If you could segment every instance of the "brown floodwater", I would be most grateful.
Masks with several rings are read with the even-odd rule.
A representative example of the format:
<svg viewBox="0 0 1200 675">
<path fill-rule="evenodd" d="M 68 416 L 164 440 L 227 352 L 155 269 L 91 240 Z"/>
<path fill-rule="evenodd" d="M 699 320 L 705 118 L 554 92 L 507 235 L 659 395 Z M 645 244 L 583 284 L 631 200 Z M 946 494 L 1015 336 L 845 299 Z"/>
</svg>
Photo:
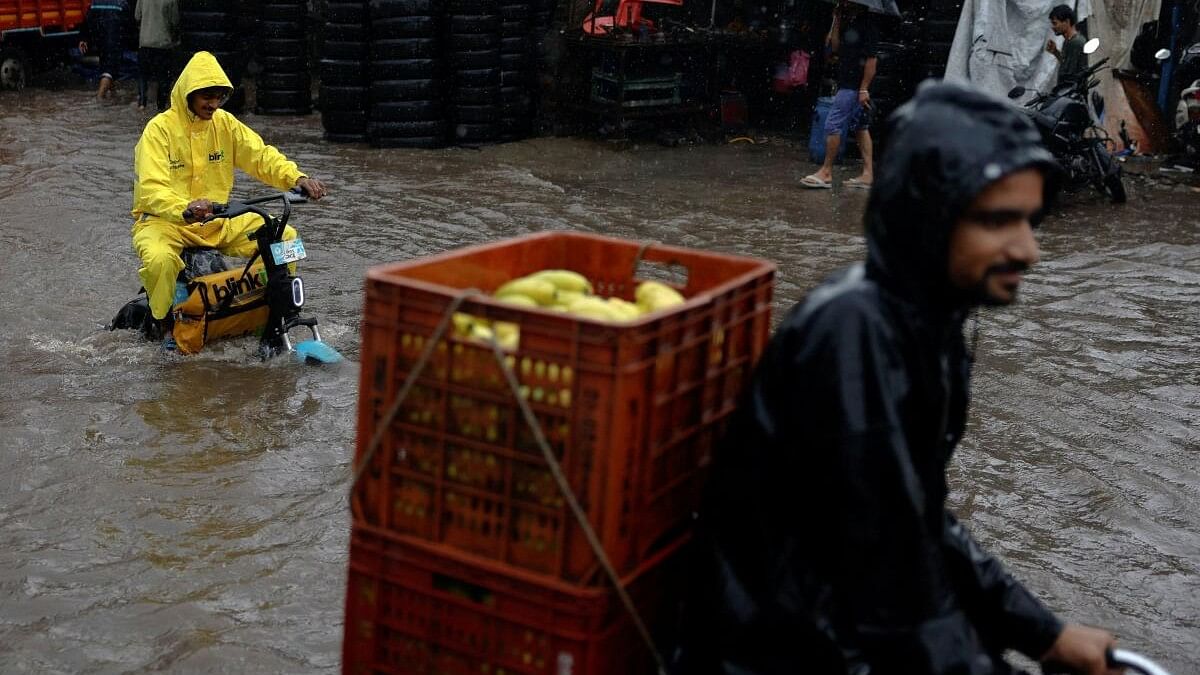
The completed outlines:
<svg viewBox="0 0 1200 675">
<path fill-rule="evenodd" d="M 309 310 L 321 318 L 324 338 L 350 358 L 332 369 L 257 360 L 250 340 L 214 345 L 197 357 L 166 356 L 131 332 L 102 329 L 139 285 L 129 234 L 133 147 L 147 118 L 127 105 L 97 106 L 84 88 L 0 92 L 0 464 L 0 673 L 184 672 L 327 673 L 338 672 L 349 525 L 347 495 L 353 446 L 363 277 L 369 266 L 535 231 L 563 228 L 764 257 L 778 262 L 777 316 L 829 273 L 863 257 L 862 193 L 799 190 L 797 180 L 812 168 L 802 148 L 783 142 L 674 148 L 553 137 L 475 150 L 403 151 L 324 143 L 318 117 L 242 117 L 333 191 L 327 202 L 299 207 L 293 218 L 310 252 L 304 268 Z M 1129 204 L 1114 207 L 1086 193 L 1071 196 L 1040 232 L 1044 261 L 1030 274 L 1019 305 L 983 312 L 970 429 L 951 469 L 952 503 L 981 540 L 1063 617 L 1113 628 L 1124 645 L 1152 656 L 1177 673 L 1200 673 L 1200 197 L 1190 186 L 1131 178 Z M 241 175 L 238 195 L 263 192 Z"/>
</svg>

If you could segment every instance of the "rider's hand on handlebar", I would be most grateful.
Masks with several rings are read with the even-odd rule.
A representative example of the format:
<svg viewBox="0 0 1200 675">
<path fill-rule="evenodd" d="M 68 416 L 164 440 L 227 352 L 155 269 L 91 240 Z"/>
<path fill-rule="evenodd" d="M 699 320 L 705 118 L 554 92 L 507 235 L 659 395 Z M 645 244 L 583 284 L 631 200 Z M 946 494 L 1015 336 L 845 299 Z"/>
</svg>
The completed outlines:
<svg viewBox="0 0 1200 675">
<path fill-rule="evenodd" d="M 296 185 L 304 192 L 306 196 L 315 201 L 319 201 L 322 198 L 327 195 L 327 189 L 322 182 L 316 179 L 306 177 L 302 177 L 297 180 Z"/>
<path fill-rule="evenodd" d="M 208 199 L 197 199 L 189 203 L 186 209 L 183 213 L 183 218 L 185 222 L 190 224 L 202 221 L 213 214 L 213 205 Z"/>
<path fill-rule="evenodd" d="M 1067 668 L 1070 672 L 1082 675 L 1121 675 L 1123 669 L 1109 669 L 1107 661 L 1108 651 L 1114 647 L 1116 640 L 1112 634 L 1102 629 L 1076 624 L 1067 624 L 1055 642 L 1041 660 L 1044 664 Z"/>
</svg>

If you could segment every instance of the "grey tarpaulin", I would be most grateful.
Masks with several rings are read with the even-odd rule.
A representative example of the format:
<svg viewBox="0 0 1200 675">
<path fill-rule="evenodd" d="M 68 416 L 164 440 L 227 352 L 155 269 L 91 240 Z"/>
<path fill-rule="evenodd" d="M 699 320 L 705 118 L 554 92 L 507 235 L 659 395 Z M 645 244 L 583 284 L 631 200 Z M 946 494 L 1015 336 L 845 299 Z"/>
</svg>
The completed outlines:
<svg viewBox="0 0 1200 675">
<path fill-rule="evenodd" d="M 989 91 L 1003 93 L 1019 85 L 1030 91 L 1046 91 L 1054 85 L 1058 61 L 1045 50 L 1045 42 L 1053 37 L 1048 18 L 1050 10 L 1059 3 L 1074 6 L 1080 21 L 1087 20 L 1088 37 L 1100 38 L 1100 49 L 1088 59 L 1093 63 L 1106 56 L 1117 68 L 1128 68 L 1130 49 L 1142 23 L 1158 17 L 1162 0 L 965 0 L 947 65 L 946 78 L 968 80 Z M 1144 136 L 1130 108 L 1122 86 L 1113 77 L 1110 71 L 1100 75 L 1099 91 L 1106 101 L 1105 128 L 1116 139 L 1121 119 L 1126 120 L 1134 137 Z M 1062 38 L 1055 38 L 1061 46 Z"/>
</svg>

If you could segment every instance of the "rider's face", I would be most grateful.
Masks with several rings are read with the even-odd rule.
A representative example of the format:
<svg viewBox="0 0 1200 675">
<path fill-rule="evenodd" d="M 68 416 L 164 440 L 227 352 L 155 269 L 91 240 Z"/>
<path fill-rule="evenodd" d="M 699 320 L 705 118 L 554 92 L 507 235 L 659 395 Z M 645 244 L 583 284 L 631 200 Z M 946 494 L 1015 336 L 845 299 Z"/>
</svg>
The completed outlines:
<svg viewBox="0 0 1200 675">
<path fill-rule="evenodd" d="M 211 120 L 215 112 L 221 105 L 224 101 L 226 93 L 224 88 L 213 87 L 194 91 L 189 98 L 192 112 L 199 118 L 203 120 Z"/>
<path fill-rule="evenodd" d="M 1027 169 L 1010 174 L 992 183 L 976 197 L 956 224 L 951 235 L 949 255 L 949 279 L 955 287 L 973 296 L 975 302 L 992 305 L 1005 305 L 1015 301 L 1023 272 L 1039 260 L 1039 250 L 1032 229 L 1040 219 L 1043 206 L 1044 177 L 1038 169 Z"/>
<path fill-rule="evenodd" d="M 1050 22 L 1052 31 L 1055 35 L 1061 36 L 1065 35 L 1071 24 L 1067 21 L 1059 20 L 1054 18 L 1050 18 Z"/>
</svg>

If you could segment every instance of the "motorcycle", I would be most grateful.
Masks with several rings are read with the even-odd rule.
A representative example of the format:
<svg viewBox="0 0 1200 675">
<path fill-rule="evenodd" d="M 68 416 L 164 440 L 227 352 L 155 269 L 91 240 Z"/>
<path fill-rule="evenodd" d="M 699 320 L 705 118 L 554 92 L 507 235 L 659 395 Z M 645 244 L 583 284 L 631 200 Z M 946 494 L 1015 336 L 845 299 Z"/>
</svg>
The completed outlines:
<svg viewBox="0 0 1200 675">
<path fill-rule="evenodd" d="M 1114 203 L 1125 203 L 1126 195 L 1120 164 L 1114 159 L 1111 149 L 1112 142 L 1104 129 L 1095 123 L 1088 106 L 1088 93 L 1098 85 L 1095 75 L 1108 66 L 1106 57 L 1080 73 L 1077 77 L 1058 85 L 1048 93 L 1039 93 L 1023 107 L 1041 134 L 1045 144 L 1058 161 L 1066 176 L 1069 185 L 1076 186 L 1091 184 L 1102 194 L 1107 194 Z M 1008 93 L 1010 100 L 1025 96 L 1027 90 L 1019 85 Z M 1093 38 L 1084 48 L 1085 54 L 1091 54 L 1099 47 L 1099 41 Z M 1103 109 L 1103 99 L 1094 93 L 1092 103 L 1099 115 Z"/>
<path fill-rule="evenodd" d="M 1135 652 L 1122 649 L 1114 649 L 1109 651 L 1107 655 L 1108 665 L 1113 668 L 1126 668 L 1145 675 L 1169 675 L 1168 671 L 1149 659 Z"/>
<path fill-rule="evenodd" d="M 335 363 L 343 359 L 336 350 L 321 339 L 316 318 L 303 317 L 300 311 L 305 302 L 304 283 L 291 270 L 298 261 L 307 257 L 301 238 L 283 240 L 283 233 L 290 217 L 292 204 L 307 202 L 300 189 L 214 206 L 212 215 L 202 220 L 230 219 L 252 212 L 263 219 L 263 226 L 247 235 L 258 246 L 254 255 L 241 267 L 231 267 L 221 252 L 208 248 L 188 248 L 181 253 L 185 266 L 177 278 L 170 330 L 180 353 L 193 354 L 214 339 L 259 335 L 259 355 L 265 360 L 283 353 L 292 353 L 305 362 Z M 108 326 L 109 330 L 136 329 L 148 340 L 162 340 L 163 330 L 150 311 L 148 298 L 143 288 L 137 297 L 125 304 Z M 297 327 L 307 327 L 313 338 L 293 344 L 288 332 Z M 277 217 L 257 206 L 275 200 L 282 201 L 282 213 Z"/>
</svg>

